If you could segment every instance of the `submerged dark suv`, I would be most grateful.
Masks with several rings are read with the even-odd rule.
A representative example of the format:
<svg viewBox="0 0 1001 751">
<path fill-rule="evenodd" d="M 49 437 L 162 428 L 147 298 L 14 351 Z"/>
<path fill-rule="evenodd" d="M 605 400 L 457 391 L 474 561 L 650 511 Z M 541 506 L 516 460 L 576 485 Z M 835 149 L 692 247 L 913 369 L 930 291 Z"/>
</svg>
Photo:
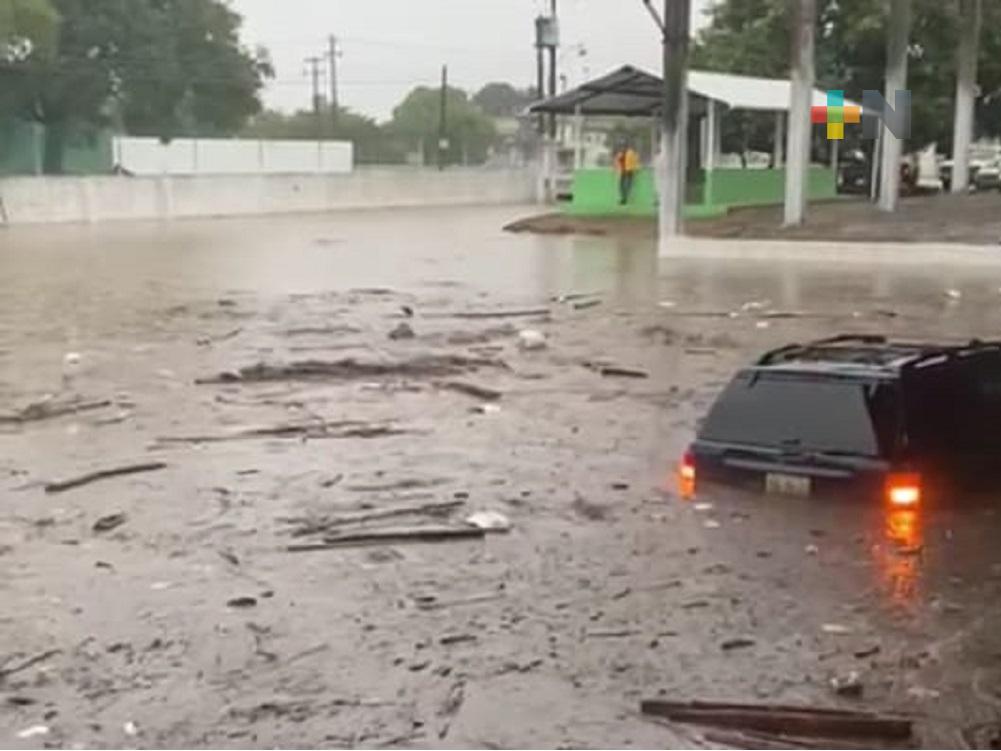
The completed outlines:
<svg viewBox="0 0 1001 751">
<path fill-rule="evenodd" d="M 787 346 L 764 355 L 757 364 L 739 372 L 713 405 L 679 471 L 686 484 L 723 483 L 776 494 L 873 496 L 898 506 L 914 506 L 927 497 L 943 498 L 956 489 L 996 488 L 1001 474 L 1001 343 L 973 341 L 962 345 L 897 342 L 874 336 L 844 335 L 807 344 Z"/>
</svg>

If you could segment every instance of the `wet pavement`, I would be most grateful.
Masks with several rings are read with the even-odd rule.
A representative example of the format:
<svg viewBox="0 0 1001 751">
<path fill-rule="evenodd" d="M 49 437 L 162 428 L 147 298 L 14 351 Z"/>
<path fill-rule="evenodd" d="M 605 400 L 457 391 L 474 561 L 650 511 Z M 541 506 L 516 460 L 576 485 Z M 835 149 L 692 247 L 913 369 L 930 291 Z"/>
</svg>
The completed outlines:
<svg viewBox="0 0 1001 751">
<path fill-rule="evenodd" d="M 998 510 L 988 502 L 893 516 L 867 505 L 750 497 L 716 490 L 688 502 L 675 495 L 670 472 L 701 416 L 732 371 L 769 347 L 846 330 L 920 337 L 995 337 L 1001 323 L 1001 277 L 969 269 L 657 261 L 651 241 L 509 235 L 499 230 L 518 209 L 461 209 L 188 223 L 16 229 L 0 238 L 0 498 L 0 746 L 399 747 L 705 746 L 697 728 L 654 724 L 638 715 L 640 699 L 658 697 L 872 708 L 915 717 L 920 746 L 989 746 L 1001 711 L 1000 555 Z M 336 519 L 432 505 L 435 511 L 365 523 L 365 529 L 459 522 L 474 511 L 502 512 L 513 529 L 484 538 L 289 552 L 289 545 L 319 542 Z M 45 482 L 132 463 L 156 461 L 167 467 L 46 494 Z M 233 376 L 243 367 L 311 362 L 312 371 L 252 382 Z M 857 671 L 865 688 L 861 700 L 835 695 L 829 681 Z M 452 387 L 456 381 L 503 392 L 491 405 Z M 517 332 L 528 327 L 546 334 L 546 349 L 521 349 Z M 645 371 L 650 378 L 602 377 L 602 363 Z M 488 319 L 483 313 L 541 309 L 549 314 Z M 404 322 L 416 337 L 388 338 Z M 33 420 L 61 404 L 69 414 Z"/>
</svg>

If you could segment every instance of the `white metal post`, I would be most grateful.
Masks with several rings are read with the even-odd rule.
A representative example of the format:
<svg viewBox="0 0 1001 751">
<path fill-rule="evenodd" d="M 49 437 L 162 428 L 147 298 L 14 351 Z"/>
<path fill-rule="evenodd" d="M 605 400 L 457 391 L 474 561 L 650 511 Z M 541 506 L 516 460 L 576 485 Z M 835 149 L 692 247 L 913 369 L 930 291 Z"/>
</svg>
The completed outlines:
<svg viewBox="0 0 1001 751">
<path fill-rule="evenodd" d="M 885 99 L 888 104 L 896 101 L 896 92 L 906 90 L 908 77 L 908 50 L 911 26 L 911 16 L 912 4 L 911 0 L 890 0 L 890 11 L 888 18 L 887 58 Z M 883 133 L 883 146 L 879 200 L 878 205 L 881 210 L 887 212 L 895 211 L 899 202 L 900 180 L 900 168 L 903 151 L 903 141 L 888 130 L 884 121 L 881 129 Z"/>
<path fill-rule="evenodd" d="M 662 144 L 664 167 L 664 179 L 660 193 L 659 220 L 659 238 L 661 249 L 682 232 L 682 215 L 686 181 L 688 120 L 687 93 L 690 16 L 690 0 L 665 0 L 663 22 L 664 43 L 663 48 L 663 69 L 664 87 L 662 108 L 663 126 Z"/>
<path fill-rule="evenodd" d="M 775 128 L 773 142 L 773 167 L 777 170 L 783 168 L 784 164 L 785 119 L 786 115 L 783 111 L 779 111 L 775 113 Z"/>
<path fill-rule="evenodd" d="M 968 191 L 970 179 L 970 155 L 974 126 L 974 104 L 976 95 L 979 42 L 981 23 L 981 0 L 961 0 L 959 5 L 961 33 L 957 62 L 957 83 L 954 131 L 953 165 L 951 187 L 951 192 L 956 194 Z"/>
<path fill-rule="evenodd" d="M 805 220 L 807 204 L 806 190 L 811 150 L 811 127 L 810 111 L 815 80 L 815 40 L 816 0 L 798 0 L 796 22 L 793 31 L 791 97 L 789 113 L 784 222 L 786 226 L 801 225 Z"/>
</svg>

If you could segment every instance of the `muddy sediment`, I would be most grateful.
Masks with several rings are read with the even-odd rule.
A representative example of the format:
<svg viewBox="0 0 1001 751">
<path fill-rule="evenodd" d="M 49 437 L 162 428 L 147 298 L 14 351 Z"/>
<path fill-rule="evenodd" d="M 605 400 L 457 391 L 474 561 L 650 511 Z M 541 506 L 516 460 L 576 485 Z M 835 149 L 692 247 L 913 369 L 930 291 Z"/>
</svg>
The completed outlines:
<svg viewBox="0 0 1001 751">
<path fill-rule="evenodd" d="M 468 229 L 452 244 L 441 242 L 442 216 L 407 219 L 405 256 L 408 272 L 378 272 L 359 256 L 390 241 L 370 215 L 312 226 L 302 220 L 184 225 L 140 231 L 177 250 L 169 265 L 115 228 L 97 231 L 61 254 L 51 236 L 28 252 L 34 233 L 6 232 L 0 254 L 20 285 L 0 305 L 0 413 L 17 417 L 0 428 L 0 705 L 0 743 L 7 746 L 234 747 L 704 746 L 698 727 L 644 720 L 640 702 L 705 700 L 870 710 L 915 718 L 918 746 L 988 745 L 996 737 L 1001 567 L 996 547 L 1001 511 L 987 504 L 892 516 L 880 508 L 711 492 L 683 501 L 670 479 L 701 415 L 733 372 L 771 347 L 848 330 L 915 338 L 993 336 L 1001 324 L 997 280 L 940 269 L 855 270 L 677 263 L 658 271 L 651 247 L 500 236 L 498 216 L 465 209 L 447 216 Z M 100 280 L 71 273 L 82 253 L 99 253 L 115 271 L 114 304 L 99 300 Z M 46 483 L 144 463 L 168 465 L 156 471 L 107 477 L 47 496 Z M 458 318 L 452 312 L 541 310 L 546 320 Z M 345 234 L 334 265 L 308 238 Z M 252 270 L 279 247 L 287 280 Z M 415 338 L 390 340 L 405 305 Z M 543 335 L 538 350 L 518 346 L 522 326 Z M 510 525 L 469 532 L 474 515 Z M 855 672 L 863 698 L 836 691 Z M 602 306 L 574 308 L 583 293 Z"/>
</svg>

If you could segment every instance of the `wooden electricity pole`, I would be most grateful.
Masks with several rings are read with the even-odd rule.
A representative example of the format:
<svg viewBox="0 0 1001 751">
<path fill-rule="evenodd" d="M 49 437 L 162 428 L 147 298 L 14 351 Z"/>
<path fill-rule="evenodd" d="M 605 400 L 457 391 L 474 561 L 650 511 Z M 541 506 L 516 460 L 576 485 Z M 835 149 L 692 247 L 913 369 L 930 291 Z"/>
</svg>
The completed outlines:
<svg viewBox="0 0 1001 751">
<path fill-rule="evenodd" d="M 784 226 L 797 226 L 805 222 L 807 206 L 807 190 L 811 151 L 812 126 L 810 117 L 815 78 L 815 30 L 817 13 L 816 0 L 797 0 L 792 40 L 791 79 L 791 96 L 787 130 L 787 145 Z"/>
<path fill-rule="evenodd" d="M 310 70 L 312 85 L 312 104 L 317 132 L 317 139 L 322 141 L 323 131 L 321 116 L 321 104 L 322 100 L 320 90 L 320 66 L 324 61 L 324 57 L 315 56 L 306 58 L 305 62 Z"/>
<path fill-rule="evenodd" d="M 970 176 L 970 156 L 974 127 L 974 107 L 977 85 L 978 60 L 981 25 L 982 7 L 981 0 L 959 0 L 959 8 L 960 40 L 957 58 L 957 82 L 954 129 L 953 167 L 951 182 L 951 192 L 957 194 L 966 192 L 969 188 Z"/>
<path fill-rule="evenodd" d="M 440 100 L 439 127 L 438 150 L 438 167 L 440 171 L 445 169 L 446 158 L 449 147 L 448 139 L 447 114 L 448 68 L 446 64 L 442 68 Z"/>
</svg>

